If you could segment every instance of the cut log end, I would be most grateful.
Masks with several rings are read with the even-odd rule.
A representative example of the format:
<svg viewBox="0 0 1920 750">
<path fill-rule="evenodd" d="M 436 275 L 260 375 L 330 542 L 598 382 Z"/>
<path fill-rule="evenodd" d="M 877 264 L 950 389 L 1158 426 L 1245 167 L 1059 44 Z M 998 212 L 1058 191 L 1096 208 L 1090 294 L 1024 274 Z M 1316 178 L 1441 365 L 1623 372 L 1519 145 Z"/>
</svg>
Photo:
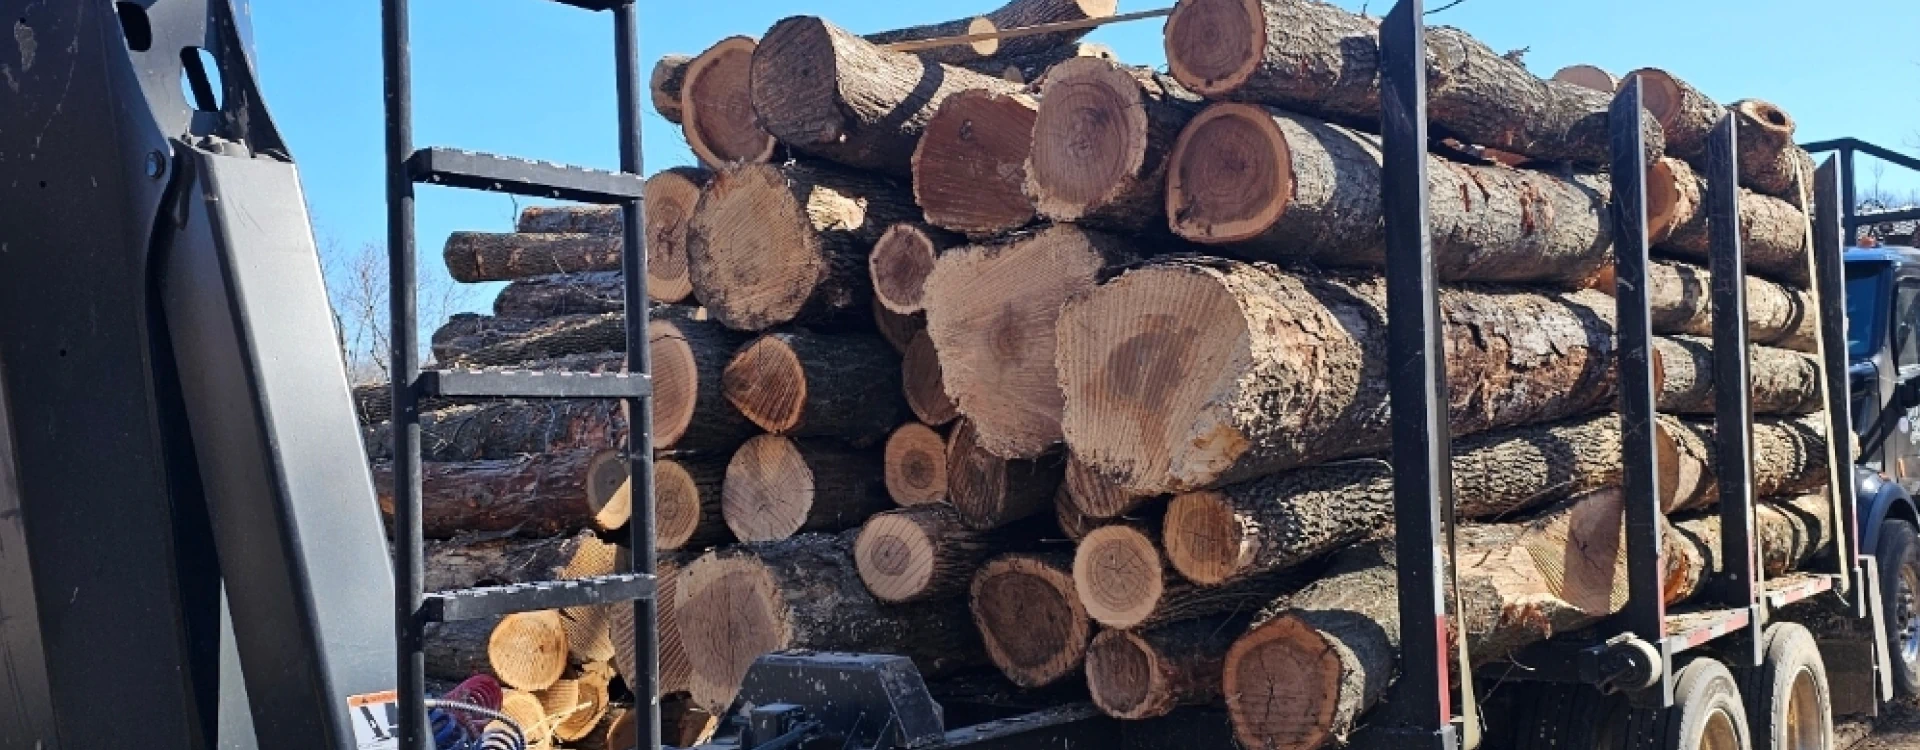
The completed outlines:
<svg viewBox="0 0 1920 750">
<path fill-rule="evenodd" d="M 1250 104 L 1228 103 L 1214 105 L 1198 115 L 1180 135 L 1171 156 L 1165 207 L 1173 230 L 1184 238 L 1207 244 L 1232 243 L 1259 236 L 1275 224 L 1285 212 L 1294 189 L 1291 151 L 1280 128 L 1266 109 Z"/>
<path fill-rule="evenodd" d="M 1218 585 L 1236 577 L 1252 563 L 1258 542 L 1258 534 L 1244 525 L 1242 516 L 1236 512 L 1223 494 L 1211 490 L 1177 496 L 1169 503 L 1164 522 L 1162 538 L 1168 560 L 1181 575 L 1200 585 Z"/>
<path fill-rule="evenodd" d="M 970 600 L 973 620 L 982 636 L 989 658 L 1012 682 L 1023 687 L 1037 687 L 1050 684 L 1070 674 L 1081 665 L 1092 628 L 1086 612 L 1074 590 L 1073 576 L 1062 566 L 1053 565 L 1045 558 L 1026 555 L 1007 555 L 986 563 L 972 580 Z"/>
<path fill-rule="evenodd" d="M 947 502 L 956 508 L 967 527 L 986 531 L 1041 512 L 1057 493 L 1062 477 L 1063 465 L 1049 457 L 1036 460 L 1010 460 L 1001 458 L 983 447 L 971 420 L 960 420 L 949 436 L 946 450 Z"/>
<path fill-rule="evenodd" d="M 952 230 L 970 233 L 990 233 L 1011 230 L 1032 222 L 1036 214 L 1031 199 L 1023 192 L 1038 104 L 1031 96 L 973 89 L 950 95 L 930 119 L 912 157 L 914 196 L 930 223 Z M 1008 66 L 1012 75 L 1024 77 L 1016 66 Z"/>
<path fill-rule="evenodd" d="M 781 540 L 796 534 L 807 521 L 815 496 L 812 470 L 794 441 L 775 436 L 763 435 L 751 439 L 742 445 L 729 462 L 723 486 L 723 511 L 726 522 L 737 538 L 746 542 Z"/>
<path fill-rule="evenodd" d="M 647 275 L 649 296 L 658 301 L 673 303 L 686 300 L 693 292 L 687 264 L 686 237 L 688 223 L 698 202 L 701 190 L 709 175 L 705 171 L 691 168 L 676 168 L 660 172 L 649 178 L 644 186 L 645 194 L 644 213 L 647 226 Z"/>
<path fill-rule="evenodd" d="M 928 231 L 926 227 L 911 223 L 901 223 L 888 228 L 875 245 L 868 259 L 876 299 L 890 310 L 904 315 L 922 311 L 923 286 L 945 244 Z"/>
<path fill-rule="evenodd" d="M 929 425 L 943 425 L 959 417 L 956 405 L 947 392 L 938 353 L 931 339 L 923 330 L 915 333 L 907 345 L 902 362 L 902 381 L 908 406 L 919 420 Z"/>
<path fill-rule="evenodd" d="M 1155 496 L 1131 492 L 1118 485 L 1093 468 L 1078 460 L 1070 458 L 1066 466 L 1064 484 L 1071 501 L 1083 515 L 1098 519 L 1110 519 L 1122 516 L 1149 502 Z"/>
<path fill-rule="evenodd" d="M 655 464 L 656 502 L 656 535 L 660 549 L 676 550 L 687 548 L 703 542 L 723 540 L 726 534 L 716 498 L 718 483 L 713 479 L 712 468 L 701 469 L 706 476 L 698 476 L 683 461 L 662 459 Z"/>
<path fill-rule="evenodd" d="M 560 679 L 567 665 L 568 642 L 561 614 L 556 609 L 532 612 L 516 613 L 503 618 L 491 634 L 487 649 L 489 662 L 498 678 L 509 686 L 525 690 L 543 690 Z"/>
<path fill-rule="evenodd" d="M 685 81 L 686 70 L 693 58 L 683 54 L 670 54 L 660 57 L 652 71 L 649 88 L 653 106 L 662 117 L 678 125 L 683 119 L 680 95 Z"/>
<path fill-rule="evenodd" d="M 1267 42 L 1266 20 L 1259 0 L 1183 0 L 1169 18 L 1164 33 L 1165 50 L 1171 72 L 1181 83 L 1197 93 L 1213 97 L 1227 94 L 1239 88 L 1260 65 Z"/>
<path fill-rule="evenodd" d="M 889 602 L 905 602 L 920 598 L 932 582 L 936 569 L 936 547 L 941 541 L 930 536 L 928 528 L 916 522 L 915 516 L 901 512 L 890 512 L 873 516 L 862 528 L 854 543 L 853 556 L 860 575 L 868 590 L 878 599 Z"/>
<path fill-rule="evenodd" d="M 1659 243 L 1672 234 L 1678 223 L 1698 210 L 1698 202 L 1705 197 L 1699 193 L 1695 175 L 1683 162 L 1672 158 L 1661 158 L 1649 165 L 1645 183 L 1646 193 L 1645 203 L 1649 239 Z M 1612 292 L 1610 283 L 1605 291 Z"/>
<path fill-rule="evenodd" d="M 1551 79 L 1612 95 L 1618 87 L 1618 79 L 1603 69 L 1589 64 L 1574 64 L 1561 68 Z"/>
<path fill-rule="evenodd" d="M 1244 746 L 1283 750 L 1309 750 L 1325 746 L 1331 738 L 1325 728 L 1333 725 L 1336 714 L 1354 710 L 1343 705 L 1342 679 L 1347 669 L 1347 647 L 1328 638 L 1325 633 L 1292 616 L 1284 616 L 1263 624 L 1236 641 L 1228 652 L 1223 672 L 1223 690 L 1237 738 Z"/>
<path fill-rule="evenodd" d="M 690 146 L 703 162 L 714 167 L 737 163 L 758 163 L 767 161 L 774 153 L 776 141 L 757 124 L 751 102 L 750 71 L 756 42 L 749 37 L 737 36 L 720 41 L 689 64 L 682 95 L 683 109 L 683 132 Z"/>
<path fill-rule="evenodd" d="M 926 329 L 926 318 L 924 314 L 904 315 L 891 311 L 876 299 L 870 304 L 874 324 L 879 333 L 898 351 L 905 354 L 908 350 L 914 337 L 919 335 Z"/>
<path fill-rule="evenodd" d="M 1034 124 L 1028 174 L 1028 191 L 1040 214 L 1062 221 L 1074 221 L 1109 203 L 1128 190 L 1141 171 L 1148 149 L 1148 115 L 1141 100 L 1140 83 L 1124 66 L 1096 58 L 1076 58 L 1057 65 L 1048 72 L 1043 101 Z"/>
<path fill-rule="evenodd" d="M 747 418 L 763 429 L 776 434 L 788 433 L 798 427 L 805 415 L 808 393 L 808 377 L 798 355 L 785 338 L 766 334 L 756 339 L 741 350 L 725 368 L 722 380 L 725 395 Z"/>
<path fill-rule="evenodd" d="M 1673 128 L 1677 118 L 1683 115 L 1686 98 L 1683 86 L 1672 74 L 1657 68 L 1641 68 L 1625 75 L 1618 85 L 1622 85 L 1638 76 L 1642 84 L 1642 104 L 1664 129 Z"/>
<path fill-rule="evenodd" d="M 885 483 L 890 497 L 902 507 L 942 502 L 947 495 L 946 443 L 940 434 L 924 424 L 916 422 L 903 425 L 891 434 L 884 449 Z"/>
<path fill-rule="evenodd" d="M 1092 700 L 1104 713 L 1117 718 L 1135 720 L 1163 715 L 1174 707 L 1176 698 L 1159 661 L 1159 654 L 1137 632 L 1124 630 L 1106 630 L 1097 635 L 1088 649 L 1085 666 Z"/>
<path fill-rule="evenodd" d="M 1129 628 L 1141 623 L 1154 613 L 1164 588 L 1164 563 L 1151 538 L 1135 527 L 1115 524 L 1092 530 L 1076 547 L 1073 569 L 1075 587 L 1090 617 L 1104 625 L 1114 628 Z"/>
<path fill-rule="evenodd" d="M 510 689 L 503 691 L 500 711 L 520 726 L 525 733 L 528 744 L 545 743 L 551 738 L 552 730 L 551 724 L 546 721 L 546 710 L 540 698 L 532 693 L 519 690 Z"/>
<path fill-rule="evenodd" d="M 1744 99 L 1733 105 L 1737 112 L 1744 116 L 1743 125 L 1756 125 L 1764 129 L 1768 135 L 1785 143 L 1790 143 L 1796 128 L 1793 118 L 1783 109 L 1769 102 L 1756 99 Z"/>
<path fill-rule="evenodd" d="M 673 321 L 653 320 L 647 324 L 652 361 L 655 441 L 662 445 L 673 445 L 689 430 L 697 409 L 699 381 L 699 366 L 692 346 Z"/>
<path fill-rule="evenodd" d="M 763 563 L 750 556 L 717 558 L 710 555 L 687 568 L 680 579 L 675 608 L 682 644 L 691 663 L 700 666 L 691 673 L 690 687 L 696 701 L 704 705 L 726 704 L 738 689 L 751 663 L 761 654 L 786 648 L 792 637 L 784 612 L 776 579 Z"/>
</svg>

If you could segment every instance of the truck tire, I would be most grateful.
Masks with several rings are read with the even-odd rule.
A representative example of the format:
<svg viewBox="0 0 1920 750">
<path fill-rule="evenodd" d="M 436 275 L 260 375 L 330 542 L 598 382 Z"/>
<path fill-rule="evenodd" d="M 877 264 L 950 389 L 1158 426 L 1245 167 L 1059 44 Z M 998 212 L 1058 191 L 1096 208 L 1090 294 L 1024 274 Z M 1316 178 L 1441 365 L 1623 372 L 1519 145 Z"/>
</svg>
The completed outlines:
<svg viewBox="0 0 1920 750">
<path fill-rule="evenodd" d="M 1892 672 L 1897 695 L 1906 699 L 1920 694 L 1920 533 L 1909 521 L 1889 518 L 1883 522 L 1878 538 L 1876 552 Z"/>
<path fill-rule="evenodd" d="M 1768 626 L 1763 637 L 1764 660 L 1760 667 L 1740 670 L 1756 750 L 1834 750 L 1834 738 L 1828 677 L 1814 637 L 1803 625 L 1784 622 Z"/>
<path fill-rule="evenodd" d="M 1695 657 L 1675 671 L 1674 704 L 1671 708 L 1632 709 L 1613 743 L 1601 746 L 1623 750 L 1632 747 L 1627 735 L 1651 736 L 1665 750 L 1753 750 L 1752 737 L 1738 683 L 1728 668 L 1713 658 Z"/>
</svg>

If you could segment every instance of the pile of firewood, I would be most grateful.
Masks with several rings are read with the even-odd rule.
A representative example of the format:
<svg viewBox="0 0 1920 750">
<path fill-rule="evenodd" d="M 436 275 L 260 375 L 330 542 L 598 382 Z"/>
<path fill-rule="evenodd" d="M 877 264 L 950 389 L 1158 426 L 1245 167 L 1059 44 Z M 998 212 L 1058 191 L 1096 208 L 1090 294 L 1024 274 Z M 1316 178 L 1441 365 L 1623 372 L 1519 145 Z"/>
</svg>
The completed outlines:
<svg viewBox="0 0 1920 750">
<path fill-rule="evenodd" d="M 1068 30 L 900 51 L 897 42 L 1113 15 L 1112 0 L 1017 0 L 987 15 L 863 37 L 809 16 L 658 64 L 652 99 L 705 163 L 653 175 L 646 200 L 661 568 L 662 694 L 685 692 L 698 710 L 724 710 L 757 655 L 790 648 L 906 653 L 932 678 L 990 664 L 1022 688 L 1080 680 L 1103 711 L 1129 720 L 1223 702 L 1248 747 L 1313 748 L 1342 740 L 1387 692 L 1397 648 L 1385 343 L 1376 22 L 1312 0 L 1183 0 L 1165 26 L 1171 76 L 1118 63 Z M 1430 220 L 1439 273 L 1459 532 L 1460 633 L 1482 663 L 1619 611 L 1625 594 L 1611 235 L 1606 174 L 1611 77 L 1585 66 L 1545 80 L 1456 29 L 1433 28 L 1431 90 Z M 1812 166 L 1781 109 L 1753 99 L 1723 107 L 1665 71 L 1645 68 L 1650 223 L 1660 258 L 1651 270 L 1668 599 L 1683 603 L 1719 565 L 1703 164 L 1708 130 L 1729 110 L 1741 124 L 1741 232 L 1748 261 L 1757 530 L 1768 575 L 1788 574 L 1829 542 L 1830 517 L 1804 203 Z M 430 585 L 437 588 L 606 572 L 629 511 L 622 410 L 616 403 L 445 402 L 423 417 Z M 432 338 L 441 365 L 619 369 L 624 357 L 618 210 L 530 208 L 512 234 L 456 233 L 444 256 L 459 281 L 509 281 L 490 316 L 457 316 Z M 632 672 L 623 607 L 439 628 L 428 664 L 438 678 L 490 671 L 558 723 L 552 737 L 570 743 L 601 718 L 614 676 Z M 386 467 L 383 391 L 361 399 L 376 468 Z"/>
</svg>

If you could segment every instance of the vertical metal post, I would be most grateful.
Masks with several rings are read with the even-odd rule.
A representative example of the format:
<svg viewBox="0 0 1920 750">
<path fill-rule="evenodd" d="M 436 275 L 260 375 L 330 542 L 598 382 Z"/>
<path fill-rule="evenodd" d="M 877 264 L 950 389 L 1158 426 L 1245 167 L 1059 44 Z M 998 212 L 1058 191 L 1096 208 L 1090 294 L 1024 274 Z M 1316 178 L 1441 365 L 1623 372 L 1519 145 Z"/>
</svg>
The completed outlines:
<svg viewBox="0 0 1920 750">
<path fill-rule="evenodd" d="M 1724 115 L 1710 135 L 1707 170 L 1709 218 L 1713 356 L 1715 387 L 1715 461 L 1722 523 L 1721 554 L 1725 564 L 1719 581 L 1715 582 L 1715 597 L 1723 606 L 1747 608 L 1751 626 L 1740 636 L 1745 666 L 1760 667 L 1763 656 L 1759 631 L 1764 624 L 1759 603 L 1759 574 L 1753 536 L 1752 456 L 1749 352 L 1747 331 L 1746 274 L 1740 235 L 1737 141 L 1738 131 L 1734 116 Z"/>
<path fill-rule="evenodd" d="M 1839 207 L 1843 220 L 1842 228 L 1844 234 L 1845 246 L 1856 246 L 1859 241 L 1859 229 L 1856 219 L 1857 210 L 1856 201 L 1857 172 L 1855 166 L 1855 149 L 1850 145 L 1840 148 L 1841 171 L 1838 182 L 1840 187 Z"/>
<path fill-rule="evenodd" d="M 1418 747 L 1451 749 L 1456 746 L 1448 679 L 1448 635 L 1442 553 L 1443 514 L 1450 516 L 1452 489 L 1445 375 L 1435 266 L 1428 232 L 1427 131 L 1425 85 L 1425 44 L 1421 0 L 1402 0 L 1387 14 L 1381 30 L 1383 163 L 1382 196 L 1385 209 L 1388 352 L 1394 479 L 1398 600 L 1402 637 L 1401 707 L 1394 719 L 1408 740 L 1418 737 Z"/>
<path fill-rule="evenodd" d="M 1830 157 L 1815 171 L 1810 199 L 1814 205 L 1812 255 L 1814 287 L 1816 291 L 1820 354 L 1822 359 L 1823 393 L 1826 401 L 1828 460 L 1830 476 L 1829 490 L 1840 530 L 1836 557 L 1843 586 L 1850 588 L 1857 613 L 1864 617 L 1868 608 L 1866 586 L 1854 586 L 1854 556 L 1861 549 L 1853 471 L 1854 467 L 1852 421 L 1850 412 L 1845 309 L 1845 280 L 1843 262 L 1843 215 L 1853 212 L 1849 196 L 1841 195 L 1843 182 L 1836 161 Z"/>
<path fill-rule="evenodd" d="M 423 624 L 418 617 L 423 598 L 423 528 L 421 514 L 420 434 L 414 386 L 418 376 L 415 233 L 413 185 L 404 163 L 412 151 L 409 16 L 408 0 L 382 0 L 382 42 L 385 101 L 390 305 L 390 386 L 392 394 L 394 511 L 395 630 L 398 636 L 398 705 L 400 712 L 400 747 L 404 750 L 431 750 L 425 706 Z"/>
<path fill-rule="evenodd" d="M 1645 205 L 1645 141 L 1642 129 L 1642 85 L 1637 75 L 1615 97 L 1610 109 L 1611 183 L 1616 274 L 1618 372 L 1623 438 L 1624 488 L 1629 577 L 1629 597 L 1624 615 L 1625 629 L 1648 644 L 1662 645 L 1661 675 L 1656 692 L 1659 707 L 1673 705 L 1670 659 L 1665 658 L 1665 621 L 1660 524 L 1662 515 L 1657 489 L 1657 455 L 1654 442 L 1655 399 L 1647 277 L 1648 251 Z"/>
<path fill-rule="evenodd" d="M 656 575 L 655 506 L 653 450 L 653 403 L 650 396 L 627 401 L 629 445 L 631 511 L 629 526 L 632 572 Z M 642 83 L 639 55 L 638 10 L 630 0 L 614 7 L 620 167 L 626 173 L 643 174 L 642 131 Z M 635 200 L 623 204 L 623 260 L 628 372 L 651 375 L 651 355 L 647 337 L 649 313 L 643 201 Z M 633 601 L 636 664 L 643 684 L 629 686 L 637 696 L 645 696 L 639 725 L 639 747 L 656 750 L 660 747 L 661 721 L 657 687 L 659 683 L 657 601 L 651 596 Z"/>
</svg>

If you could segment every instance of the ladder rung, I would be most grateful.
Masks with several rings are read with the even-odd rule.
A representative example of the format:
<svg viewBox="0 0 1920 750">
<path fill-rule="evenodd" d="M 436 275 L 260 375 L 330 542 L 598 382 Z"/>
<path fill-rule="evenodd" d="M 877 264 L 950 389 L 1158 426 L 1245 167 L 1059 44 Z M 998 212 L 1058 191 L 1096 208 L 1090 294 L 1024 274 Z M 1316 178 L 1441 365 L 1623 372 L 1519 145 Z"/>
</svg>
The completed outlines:
<svg viewBox="0 0 1920 750">
<path fill-rule="evenodd" d="M 415 384 L 416 393 L 422 396 L 504 398 L 645 398 L 652 394 L 651 378 L 647 375 L 632 373 L 592 373 L 534 370 L 439 370 L 422 372 Z"/>
<path fill-rule="evenodd" d="M 656 589 L 654 576 L 643 574 L 614 574 L 589 578 L 538 582 L 440 592 L 426 595 L 420 611 L 422 619 L 427 622 L 446 622 L 477 619 L 523 612 L 625 602 L 654 597 Z"/>
<path fill-rule="evenodd" d="M 644 179 L 635 175 L 442 147 L 430 147 L 413 152 L 407 162 L 408 173 L 414 182 L 592 203 L 616 204 L 641 198 Z"/>
</svg>

